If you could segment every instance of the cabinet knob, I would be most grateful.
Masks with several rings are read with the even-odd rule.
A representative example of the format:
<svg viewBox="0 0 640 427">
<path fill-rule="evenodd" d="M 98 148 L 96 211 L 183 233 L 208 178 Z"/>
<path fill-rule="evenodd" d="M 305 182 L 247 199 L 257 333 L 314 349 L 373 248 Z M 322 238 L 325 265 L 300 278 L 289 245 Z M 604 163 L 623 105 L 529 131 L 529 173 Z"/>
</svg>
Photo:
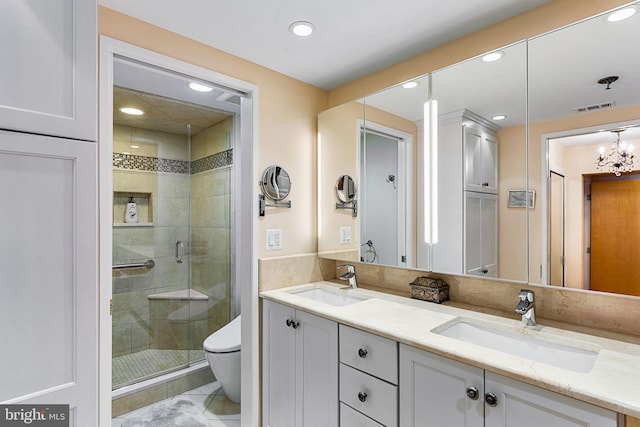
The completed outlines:
<svg viewBox="0 0 640 427">
<path fill-rule="evenodd" d="M 485 182 L 483 183 L 482 184 L 483 187 L 488 187 L 489 185 L 489 183 L 487 182 Z"/>
<path fill-rule="evenodd" d="M 488 273 L 488 269 L 483 269 L 480 271 L 484 274 L 487 274 Z"/>
<path fill-rule="evenodd" d="M 361 348 L 358 350 L 358 354 L 360 358 L 364 359 L 366 358 L 368 354 L 368 350 L 363 348 Z"/>
<path fill-rule="evenodd" d="M 477 388 L 473 386 L 469 386 L 466 390 L 466 395 L 472 400 L 477 400 L 479 397 L 479 392 Z"/>
<path fill-rule="evenodd" d="M 498 401 L 497 396 L 493 393 L 486 393 L 485 396 L 485 401 L 489 406 L 493 407 L 497 406 Z"/>
<path fill-rule="evenodd" d="M 368 396 L 366 392 L 359 392 L 358 395 L 358 399 L 362 402 L 364 403 L 366 401 L 367 397 Z"/>
<path fill-rule="evenodd" d="M 299 322 L 296 321 L 291 319 L 286 319 L 286 325 L 295 329 L 299 326 Z"/>
</svg>

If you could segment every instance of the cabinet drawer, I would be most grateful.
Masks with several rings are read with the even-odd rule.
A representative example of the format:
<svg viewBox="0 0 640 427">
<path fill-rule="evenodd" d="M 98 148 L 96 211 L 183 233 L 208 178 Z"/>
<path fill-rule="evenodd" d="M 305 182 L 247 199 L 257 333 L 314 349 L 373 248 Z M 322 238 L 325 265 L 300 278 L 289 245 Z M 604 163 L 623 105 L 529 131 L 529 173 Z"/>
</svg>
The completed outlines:
<svg viewBox="0 0 640 427">
<path fill-rule="evenodd" d="M 340 403 L 340 427 L 384 427 L 383 425 L 377 422 L 355 410 L 344 403 Z"/>
<path fill-rule="evenodd" d="M 397 386 L 388 383 L 345 365 L 340 363 L 340 401 L 368 416 L 388 427 L 393 427 L 397 426 L 397 409 L 398 405 L 397 394 Z"/>
<path fill-rule="evenodd" d="M 339 329 L 339 350 L 340 362 L 385 380 L 394 384 L 398 384 L 398 345 L 395 341 L 349 327 L 340 324 Z"/>
</svg>

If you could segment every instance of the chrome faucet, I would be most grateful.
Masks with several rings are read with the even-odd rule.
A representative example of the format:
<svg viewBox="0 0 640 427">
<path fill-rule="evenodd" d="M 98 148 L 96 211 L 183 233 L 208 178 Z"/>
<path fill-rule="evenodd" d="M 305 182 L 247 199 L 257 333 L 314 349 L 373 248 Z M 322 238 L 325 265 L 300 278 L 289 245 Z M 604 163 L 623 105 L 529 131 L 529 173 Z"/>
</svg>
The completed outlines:
<svg viewBox="0 0 640 427">
<path fill-rule="evenodd" d="M 526 289 L 522 289 L 519 294 L 519 302 L 515 310 L 517 313 L 522 315 L 522 326 L 536 326 L 536 322 L 534 306 L 535 305 L 534 298 L 534 292 Z"/>
<path fill-rule="evenodd" d="M 346 268 L 347 270 L 345 273 L 340 276 L 339 277 L 340 280 L 348 280 L 349 284 L 351 288 L 356 289 L 357 288 L 355 268 L 353 265 L 347 264 L 341 264 L 343 265 L 339 265 L 335 268 L 339 269 L 342 268 Z"/>
</svg>

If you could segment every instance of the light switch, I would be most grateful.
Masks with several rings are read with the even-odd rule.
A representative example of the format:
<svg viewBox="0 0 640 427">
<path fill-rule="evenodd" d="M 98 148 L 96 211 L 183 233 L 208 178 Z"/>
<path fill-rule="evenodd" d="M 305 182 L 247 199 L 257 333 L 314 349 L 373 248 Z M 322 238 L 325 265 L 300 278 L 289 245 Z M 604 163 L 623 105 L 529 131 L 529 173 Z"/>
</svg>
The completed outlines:
<svg viewBox="0 0 640 427">
<path fill-rule="evenodd" d="M 266 229 L 266 249 L 269 251 L 282 250 L 282 229 Z"/>
<path fill-rule="evenodd" d="M 344 245 L 352 243 L 351 242 L 351 227 L 346 226 L 348 227 L 340 227 L 340 244 Z"/>
</svg>

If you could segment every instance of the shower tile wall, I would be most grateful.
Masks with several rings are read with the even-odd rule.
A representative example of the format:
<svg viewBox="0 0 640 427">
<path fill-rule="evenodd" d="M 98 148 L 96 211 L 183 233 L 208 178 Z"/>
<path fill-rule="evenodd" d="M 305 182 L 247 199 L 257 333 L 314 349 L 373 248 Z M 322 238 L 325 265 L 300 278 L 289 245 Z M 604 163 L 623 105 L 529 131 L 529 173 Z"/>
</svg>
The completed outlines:
<svg viewBox="0 0 640 427">
<path fill-rule="evenodd" d="M 230 158 L 229 141 L 230 119 L 193 137 L 190 158 L 185 136 L 121 126 L 114 126 L 114 153 L 130 152 L 131 156 L 114 154 L 113 191 L 123 193 L 149 193 L 150 197 L 153 227 L 113 227 L 113 264 L 136 262 L 154 258 L 155 267 L 151 269 L 115 270 L 113 276 L 113 358 L 151 348 L 174 349 L 202 349 L 202 339 L 225 324 L 229 318 L 229 198 L 230 164 L 220 165 L 220 158 Z M 208 301 L 166 300 L 150 300 L 147 296 L 188 289 L 189 280 L 188 263 L 192 259 L 192 288 L 209 297 Z M 202 172 L 190 175 L 184 172 L 184 167 L 208 156 L 218 169 L 204 167 Z M 188 246 L 184 264 L 176 264 L 175 257 L 175 240 L 192 241 L 191 255 Z M 136 162 L 150 157 L 163 172 L 149 170 L 148 162 Z M 123 212 L 114 209 L 114 223 L 124 223 Z M 116 156 L 136 164 L 118 167 Z M 188 235 L 190 216 L 192 223 L 192 236 Z M 167 162 L 154 159 L 170 159 L 178 162 Z M 190 192 L 192 210 L 188 210 Z M 133 150 L 130 145 L 137 145 L 141 148 Z"/>
</svg>

